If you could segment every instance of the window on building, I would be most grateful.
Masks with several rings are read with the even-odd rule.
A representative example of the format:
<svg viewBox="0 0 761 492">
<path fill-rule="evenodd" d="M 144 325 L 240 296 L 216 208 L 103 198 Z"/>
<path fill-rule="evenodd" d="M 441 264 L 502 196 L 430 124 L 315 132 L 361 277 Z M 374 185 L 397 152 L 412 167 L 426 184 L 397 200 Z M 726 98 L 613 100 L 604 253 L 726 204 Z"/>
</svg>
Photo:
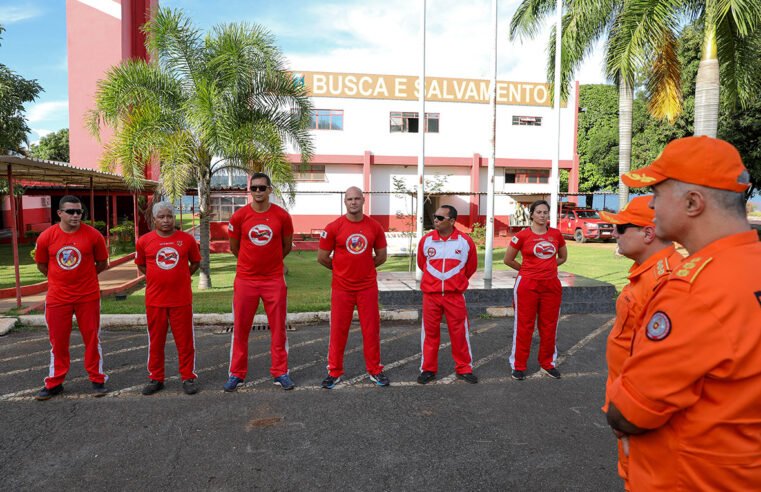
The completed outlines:
<svg viewBox="0 0 761 492">
<path fill-rule="evenodd" d="M 229 220 L 233 213 L 237 210 L 247 205 L 247 196 L 212 196 L 210 200 L 210 209 L 213 214 L 213 220 L 221 221 L 225 221 Z"/>
<path fill-rule="evenodd" d="M 327 130 L 343 130 L 343 120 L 344 114 L 343 110 L 315 109 L 310 118 L 310 129 Z"/>
<path fill-rule="evenodd" d="M 300 164 L 294 164 L 293 169 L 294 179 L 297 181 L 325 181 L 325 165 L 309 165 L 305 166 Z"/>
<path fill-rule="evenodd" d="M 419 133 L 419 112 L 390 112 L 390 132 L 395 133 L 399 132 L 404 133 Z M 426 124 L 425 133 L 439 133 L 439 113 L 426 113 Z"/>
<path fill-rule="evenodd" d="M 542 117 L 538 116 L 512 116 L 512 126 L 542 126 Z"/>
<path fill-rule="evenodd" d="M 505 183 L 509 184 L 544 183 L 548 183 L 549 181 L 550 170 L 546 169 L 514 169 L 505 169 Z"/>
</svg>

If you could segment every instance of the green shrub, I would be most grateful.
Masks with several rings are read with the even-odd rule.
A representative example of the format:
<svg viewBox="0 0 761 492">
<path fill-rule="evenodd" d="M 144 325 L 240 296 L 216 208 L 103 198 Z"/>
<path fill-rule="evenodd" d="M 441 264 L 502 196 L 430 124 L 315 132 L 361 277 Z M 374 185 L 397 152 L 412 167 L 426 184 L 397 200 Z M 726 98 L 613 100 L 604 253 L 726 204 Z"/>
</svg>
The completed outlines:
<svg viewBox="0 0 761 492">
<path fill-rule="evenodd" d="M 483 249 L 485 245 L 486 229 L 481 223 L 475 222 L 472 227 L 472 231 L 469 235 L 473 240 L 477 247 Z"/>
</svg>

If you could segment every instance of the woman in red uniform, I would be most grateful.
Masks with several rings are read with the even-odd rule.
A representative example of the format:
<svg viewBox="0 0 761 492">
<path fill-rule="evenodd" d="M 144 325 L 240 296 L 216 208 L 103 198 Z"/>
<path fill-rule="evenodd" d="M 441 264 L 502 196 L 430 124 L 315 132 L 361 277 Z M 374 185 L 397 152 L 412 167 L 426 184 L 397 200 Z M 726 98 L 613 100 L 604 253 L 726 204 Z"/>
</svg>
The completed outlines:
<svg viewBox="0 0 761 492">
<path fill-rule="evenodd" d="M 519 272 L 514 286 L 513 301 L 515 311 L 512 352 L 509 359 L 512 370 L 512 379 L 524 380 L 535 323 L 538 328 L 540 337 L 540 345 L 538 359 L 542 372 L 556 379 L 562 377 L 556 366 L 557 353 L 556 344 L 557 325 L 562 297 L 562 290 L 558 275 L 558 267 L 567 260 L 567 249 L 563 237 L 557 229 L 548 226 L 550 205 L 544 200 L 537 200 L 529 206 L 531 226 L 521 231 L 514 236 L 508 246 L 505 254 L 504 263 Z M 522 257 L 522 262 L 515 261 L 519 251 Z"/>
</svg>

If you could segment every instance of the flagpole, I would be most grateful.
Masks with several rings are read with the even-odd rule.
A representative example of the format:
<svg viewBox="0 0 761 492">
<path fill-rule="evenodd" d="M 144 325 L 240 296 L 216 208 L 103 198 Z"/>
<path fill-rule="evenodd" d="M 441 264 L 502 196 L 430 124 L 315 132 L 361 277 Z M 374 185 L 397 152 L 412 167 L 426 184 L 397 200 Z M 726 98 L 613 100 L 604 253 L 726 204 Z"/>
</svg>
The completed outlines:
<svg viewBox="0 0 761 492">
<path fill-rule="evenodd" d="M 494 180 L 496 153 L 496 121 L 497 117 L 496 108 L 497 55 L 498 25 L 498 0 L 492 0 L 492 22 L 493 38 L 492 61 L 492 75 L 490 89 L 491 133 L 491 155 L 488 163 L 487 180 L 486 229 L 485 248 L 484 271 L 484 286 L 489 289 L 492 284 L 494 228 L 495 184 Z"/>
<path fill-rule="evenodd" d="M 417 213 L 416 244 L 419 244 L 423 235 L 424 215 L 424 173 L 425 139 L 426 120 L 425 113 L 425 93 L 426 27 L 426 0 L 422 0 L 422 9 L 420 21 L 421 51 L 421 59 L 418 91 L 419 107 L 418 121 L 419 143 L 420 144 L 418 157 L 417 176 Z M 416 281 L 422 280 L 422 270 L 416 267 Z"/>
<path fill-rule="evenodd" d="M 563 5 L 562 0 L 556 0 L 556 27 L 555 50 L 555 63 L 554 94 L 555 134 L 555 152 L 553 157 L 549 183 L 551 187 L 550 204 L 550 223 L 552 227 L 557 227 L 558 223 L 558 203 L 559 181 L 560 139 L 560 134 L 561 116 L 560 112 L 561 76 L 561 63 L 562 59 L 561 55 L 562 43 L 562 9 Z"/>
</svg>

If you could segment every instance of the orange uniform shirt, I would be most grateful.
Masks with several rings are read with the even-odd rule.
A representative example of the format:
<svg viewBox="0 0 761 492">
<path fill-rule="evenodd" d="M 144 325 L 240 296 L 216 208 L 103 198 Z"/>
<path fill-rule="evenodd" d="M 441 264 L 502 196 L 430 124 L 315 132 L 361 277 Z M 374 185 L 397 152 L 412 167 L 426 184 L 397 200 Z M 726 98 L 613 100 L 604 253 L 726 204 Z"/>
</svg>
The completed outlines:
<svg viewBox="0 0 761 492">
<path fill-rule="evenodd" d="M 629 481 L 632 490 L 757 490 L 761 483 L 761 244 L 754 230 L 719 239 L 685 259 L 666 281 L 661 283 L 646 310 L 642 326 L 635 334 L 631 356 L 625 362 L 621 374 L 610 387 L 608 395 L 611 401 L 629 421 L 641 428 L 654 429 L 643 434 L 630 436 Z"/>
<path fill-rule="evenodd" d="M 608 368 L 604 412 L 608 410 L 608 393 L 612 384 L 619 375 L 625 361 L 630 355 L 634 333 L 640 325 L 644 310 L 651 298 L 657 285 L 667 278 L 674 268 L 680 264 L 683 258 L 673 245 L 659 251 L 640 264 L 636 263 L 630 268 L 628 278 L 629 282 L 623 289 L 616 302 L 616 320 L 607 340 L 606 356 Z M 619 451 L 618 472 L 622 479 L 627 480 L 627 459 L 619 443 Z"/>
</svg>

